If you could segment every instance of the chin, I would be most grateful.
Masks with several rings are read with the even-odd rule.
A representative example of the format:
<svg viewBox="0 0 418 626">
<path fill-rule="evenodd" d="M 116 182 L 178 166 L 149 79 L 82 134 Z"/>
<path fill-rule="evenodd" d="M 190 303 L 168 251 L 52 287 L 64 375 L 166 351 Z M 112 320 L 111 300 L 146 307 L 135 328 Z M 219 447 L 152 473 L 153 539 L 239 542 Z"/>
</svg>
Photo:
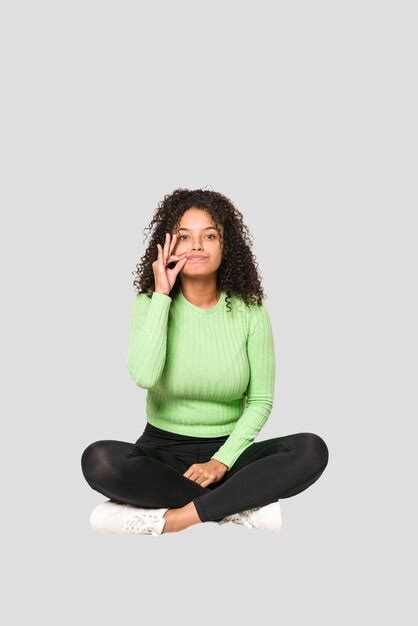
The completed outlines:
<svg viewBox="0 0 418 626">
<path fill-rule="evenodd" d="M 184 271 L 184 270 L 181 272 L 182 274 L 187 276 L 188 275 L 193 276 L 197 275 L 204 276 L 206 275 L 209 276 L 213 273 L 212 272 L 204 271 L 202 271 L 197 268 L 196 269 L 191 271 L 189 270 Z"/>
</svg>

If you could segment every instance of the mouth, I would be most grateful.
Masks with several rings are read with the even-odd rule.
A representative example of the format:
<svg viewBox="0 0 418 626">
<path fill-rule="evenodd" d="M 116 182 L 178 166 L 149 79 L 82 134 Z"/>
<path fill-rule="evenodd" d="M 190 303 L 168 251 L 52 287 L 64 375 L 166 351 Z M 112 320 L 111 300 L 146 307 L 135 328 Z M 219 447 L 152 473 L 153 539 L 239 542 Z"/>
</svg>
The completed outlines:
<svg viewBox="0 0 418 626">
<path fill-rule="evenodd" d="M 189 262 L 200 262 L 205 261 L 208 259 L 205 257 L 188 257 L 187 260 Z"/>
</svg>

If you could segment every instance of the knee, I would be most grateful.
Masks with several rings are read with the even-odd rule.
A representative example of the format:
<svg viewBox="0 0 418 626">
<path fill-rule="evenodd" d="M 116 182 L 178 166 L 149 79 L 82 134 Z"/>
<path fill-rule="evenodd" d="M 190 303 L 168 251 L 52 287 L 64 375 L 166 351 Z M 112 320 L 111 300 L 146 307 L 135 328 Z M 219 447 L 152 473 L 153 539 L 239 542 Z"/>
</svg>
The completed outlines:
<svg viewBox="0 0 418 626">
<path fill-rule="evenodd" d="M 323 471 L 326 467 L 328 463 L 329 455 L 328 448 L 323 438 L 315 433 L 308 432 L 303 434 L 306 446 L 310 456 L 315 464 L 318 468 L 318 471 Z"/>
<path fill-rule="evenodd" d="M 81 468 L 84 477 L 89 484 L 94 483 L 98 483 L 109 465 L 107 457 L 107 444 L 106 440 L 99 440 L 88 445 L 84 450 L 81 456 Z"/>
</svg>

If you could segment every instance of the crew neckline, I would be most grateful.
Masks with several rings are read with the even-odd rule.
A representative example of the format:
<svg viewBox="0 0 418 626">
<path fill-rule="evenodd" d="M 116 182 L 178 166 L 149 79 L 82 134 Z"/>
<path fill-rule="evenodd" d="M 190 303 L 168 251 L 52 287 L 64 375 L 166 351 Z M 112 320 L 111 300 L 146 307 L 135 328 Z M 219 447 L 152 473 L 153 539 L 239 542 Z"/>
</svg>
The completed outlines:
<svg viewBox="0 0 418 626">
<path fill-rule="evenodd" d="M 203 315 L 211 314 L 215 312 L 221 308 L 224 302 L 225 298 L 225 291 L 221 290 L 220 296 L 216 304 L 209 308 L 203 308 L 195 305 L 190 302 L 184 295 L 181 288 L 178 293 L 178 302 L 184 307 Z"/>
</svg>

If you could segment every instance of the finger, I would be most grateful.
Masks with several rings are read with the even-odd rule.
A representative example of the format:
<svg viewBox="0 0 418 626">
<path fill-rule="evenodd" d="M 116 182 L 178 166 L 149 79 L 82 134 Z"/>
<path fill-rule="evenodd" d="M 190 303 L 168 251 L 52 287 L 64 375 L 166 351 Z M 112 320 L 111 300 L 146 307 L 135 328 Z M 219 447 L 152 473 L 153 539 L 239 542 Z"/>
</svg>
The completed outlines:
<svg viewBox="0 0 418 626">
<path fill-rule="evenodd" d="M 202 486 L 202 484 L 208 480 L 209 479 L 202 477 L 204 476 L 199 476 L 196 480 L 195 482 Z"/>
<path fill-rule="evenodd" d="M 171 256 L 167 261 L 167 265 L 169 265 L 174 262 L 176 262 L 176 264 L 180 263 L 182 261 L 187 261 L 187 257 L 183 253 L 180 255 L 171 255 Z M 172 268 L 169 269 L 175 269 L 176 265 Z"/>
<path fill-rule="evenodd" d="M 182 253 L 179 255 L 171 255 L 167 260 L 167 269 L 172 270 L 175 268 L 175 265 L 172 266 L 174 267 L 170 267 L 171 264 L 176 263 L 184 259 L 186 253 Z"/>
<path fill-rule="evenodd" d="M 169 233 L 166 233 L 165 238 L 163 253 L 163 258 L 164 266 L 166 266 L 167 262 L 169 246 L 170 242 L 169 237 Z"/>
<path fill-rule="evenodd" d="M 181 271 L 185 264 L 187 260 L 187 257 L 186 257 L 177 262 L 177 263 L 173 269 L 172 268 L 173 275 L 175 278 L 180 271 Z"/>
<path fill-rule="evenodd" d="M 190 479 L 196 482 L 197 482 L 197 478 L 199 477 L 199 473 L 195 470 L 194 471 L 193 470 L 189 476 Z"/>
<path fill-rule="evenodd" d="M 169 256 L 170 256 L 174 248 L 175 248 L 177 235 L 175 232 L 172 236 L 171 242 L 169 248 Z"/>
<path fill-rule="evenodd" d="M 173 254 L 168 258 L 167 263 L 168 265 L 173 262 L 176 261 L 176 262 L 184 259 L 186 253 L 182 253 L 179 255 L 175 255 Z"/>
<path fill-rule="evenodd" d="M 168 262 L 170 262 L 174 260 L 178 260 L 183 259 L 186 254 L 186 252 L 183 252 L 179 254 L 171 254 L 168 260 Z"/>
</svg>

